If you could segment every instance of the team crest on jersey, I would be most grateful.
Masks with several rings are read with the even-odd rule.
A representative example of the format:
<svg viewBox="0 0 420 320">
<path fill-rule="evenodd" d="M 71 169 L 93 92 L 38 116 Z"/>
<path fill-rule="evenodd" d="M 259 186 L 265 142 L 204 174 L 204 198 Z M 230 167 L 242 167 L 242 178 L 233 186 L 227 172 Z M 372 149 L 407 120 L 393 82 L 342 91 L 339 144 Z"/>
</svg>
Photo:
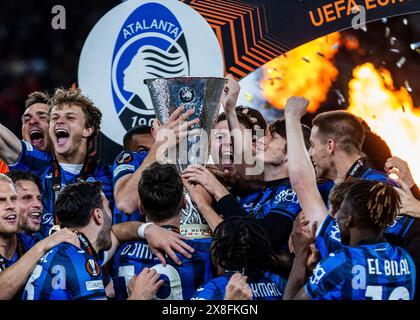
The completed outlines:
<svg viewBox="0 0 420 320">
<path fill-rule="evenodd" d="M 138 125 L 152 125 L 152 120 L 155 116 L 149 92 L 143 80 L 151 78 L 190 76 L 223 76 L 223 60 L 219 44 L 213 31 L 204 18 L 192 8 L 182 2 L 170 0 L 151 1 L 143 0 L 126 1 L 109 11 L 94 27 L 84 45 L 79 64 L 79 86 L 101 109 L 104 115 L 102 130 L 112 140 L 120 144 L 126 131 Z M 180 100 L 186 103 L 193 100 L 196 94 L 191 88 L 184 88 L 180 93 Z"/>
<path fill-rule="evenodd" d="M 87 271 L 90 275 L 95 277 L 100 275 L 101 271 L 100 267 L 96 260 L 92 259 L 90 259 L 86 261 L 86 269 Z"/>
</svg>

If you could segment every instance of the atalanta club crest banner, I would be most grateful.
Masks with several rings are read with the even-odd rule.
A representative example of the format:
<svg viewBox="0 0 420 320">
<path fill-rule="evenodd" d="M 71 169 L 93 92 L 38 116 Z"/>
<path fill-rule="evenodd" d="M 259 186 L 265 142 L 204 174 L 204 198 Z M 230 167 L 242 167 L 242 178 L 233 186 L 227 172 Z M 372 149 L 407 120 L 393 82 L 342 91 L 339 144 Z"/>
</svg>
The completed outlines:
<svg viewBox="0 0 420 320">
<path fill-rule="evenodd" d="M 78 75 L 78 85 L 103 111 L 102 133 L 116 144 L 121 144 L 126 131 L 134 126 L 151 124 L 154 113 L 148 89 L 142 80 L 149 78 L 185 76 L 219 77 L 230 73 L 239 80 L 283 53 L 319 37 L 360 24 L 387 17 L 420 11 L 420 0 L 254 0 L 188 0 L 184 1 L 168 0 L 127 0 L 112 9 L 98 21 L 85 41 L 80 57 Z"/>
<path fill-rule="evenodd" d="M 108 12 L 95 26 L 88 36 L 82 51 L 79 64 L 79 86 L 101 109 L 103 116 L 102 132 L 115 143 L 121 144 L 126 131 L 134 126 L 143 125 L 151 125 L 151 120 L 155 117 L 148 89 L 143 79 L 162 77 L 191 76 L 223 76 L 223 57 L 219 43 L 212 29 L 205 19 L 188 5 L 172 0 L 149 1 L 145 0 L 131 0 L 122 3 Z"/>
</svg>

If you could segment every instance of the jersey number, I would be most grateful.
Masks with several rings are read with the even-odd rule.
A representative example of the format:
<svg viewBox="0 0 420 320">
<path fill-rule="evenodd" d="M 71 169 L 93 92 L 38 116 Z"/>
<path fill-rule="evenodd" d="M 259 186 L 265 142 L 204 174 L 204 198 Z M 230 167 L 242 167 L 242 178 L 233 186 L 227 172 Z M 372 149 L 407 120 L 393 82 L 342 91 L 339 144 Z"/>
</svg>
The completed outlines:
<svg viewBox="0 0 420 320">
<path fill-rule="evenodd" d="M 394 289 L 389 296 L 388 300 L 409 300 L 410 298 L 410 294 L 408 289 L 404 287 L 401 286 Z M 383 287 L 381 286 L 367 286 L 366 288 L 366 292 L 365 296 L 372 299 L 373 300 L 384 300 L 382 299 Z"/>
<path fill-rule="evenodd" d="M 42 267 L 41 265 L 37 265 L 31 275 L 24 289 L 27 294 L 27 300 L 34 300 L 34 284 L 33 286 L 34 281 L 38 279 L 40 277 L 42 269 Z"/>
<path fill-rule="evenodd" d="M 155 298 L 161 300 L 183 300 L 183 296 L 181 282 L 181 278 L 177 270 L 173 267 L 169 265 L 165 267 L 161 264 L 151 267 L 156 270 L 159 274 L 164 275 L 168 278 L 170 286 L 171 291 L 168 297 L 163 299 Z M 131 279 L 135 274 L 135 270 L 134 266 L 130 265 L 128 266 L 123 266 L 119 267 L 118 272 L 118 277 L 124 277 L 127 290 L 128 292 L 128 284 Z"/>
</svg>

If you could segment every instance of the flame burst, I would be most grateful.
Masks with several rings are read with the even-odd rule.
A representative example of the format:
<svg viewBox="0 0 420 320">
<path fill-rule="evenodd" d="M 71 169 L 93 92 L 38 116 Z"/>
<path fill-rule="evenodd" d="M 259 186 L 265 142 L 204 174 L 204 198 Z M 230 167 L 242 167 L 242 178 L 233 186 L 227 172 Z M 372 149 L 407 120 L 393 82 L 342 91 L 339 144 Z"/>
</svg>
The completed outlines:
<svg viewBox="0 0 420 320">
<path fill-rule="evenodd" d="M 387 143 L 393 154 L 407 161 L 416 182 L 420 182 L 420 167 L 418 164 L 420 149 L 420 109 L 415 108 L 411 97 L 405 88 L 401 87 L 399 90 L 394 87 L 392 78 L 389 71 L 385 69 L 377 71 L 371 63 L 366 63 L 355 68 L 353 72 L 353 78 L 349 84 L 350 104 L 348 110 L 354 114 L 361 117 L 366 121 L 373 131 L 382 137 Z"/>
<path fill-rule="evenodd" d="M 263 95 L 270 104 L 279 109 L 284 109 L 287 99 L 291 96 L 305 96 L 310 102 L 309 109 L 310 113 L 316 111 L 320 104 L 325 100 L 332 83 L 336 78 L 338 74 L 338 70 L 331 61 L 334 57 L 338 50 L 340 45 L 340 34 L 337 32 L 323 37 L 319 38 L 301 46 L 269 62 L 263 67 L 264 77 L 260 83 Z"/>
</svg>

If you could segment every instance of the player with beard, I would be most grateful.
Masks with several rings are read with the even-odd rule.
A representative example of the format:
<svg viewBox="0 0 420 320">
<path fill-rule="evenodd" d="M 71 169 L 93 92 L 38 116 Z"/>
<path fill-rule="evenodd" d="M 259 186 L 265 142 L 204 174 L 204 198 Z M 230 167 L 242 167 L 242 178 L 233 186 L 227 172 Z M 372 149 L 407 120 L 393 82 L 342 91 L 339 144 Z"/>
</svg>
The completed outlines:
<svg viewBox="0 0 420 320">
<path fill-rule="evenodd" d="M 13 171 L 6 174 L 13 181 L 18 195 L 17 202 L 20 211 L 19 224 L 19 232 L 32 236 L 40 230 L 42 209 L 42 187 L 40 179 L 30 172 Z"/>
<path fill-rule="evenodd" d="M 48 94 L 43 92 L 35 91 L 29 95 L 27 100 L 25 102 L 25 111 L 22 117 L 22 134 L 23 140 L 28 142 L 38 149 L 44 151 L 51 150 L 51 143 L 48 132 L 49 124 L 49 102 L 50 98 Z"/>
<path fill-rule="evenodd" d="M 18 202 L 18 197 L 15 188 L 11 179 L 4 175 L 0 174 L 0 300 L 16 298 L 20 298 L 19 292 L 23 287 L 37 262 L 46 252 L 59 243 L 64 242 L 72 243 L 77 245 L 78 241 L 77 237 L 66 228 L 45 239 L 36 243 L 36 239 L 29 237 L 23 237 L 23 234 L 18 232 L 20 221 Z"/>
<path fill-rule="evenodd" d="M 146 241 L 133 241 L 122 244 L 118 249 L 114 257 L 113 268 L 114 279 L 113 279 L 115 295 L 118 300 L 127 298 L 127 290 L 130 279 L 135 275 L 141 273 L 144 268 L 151 268 L 156 270 L 161 274 L 165 284 L 157 291 L 156 298 L 164 300 L 182 300 L 189 299 L 198 287 L 213 276 L 210 255 L 211 238 L 187 240 L 189 244 L 195 249 L 191 259 L 186 259 L 179 255 L 183 265 L 176 265 L 170 258 L 166 267 L 162 266 L 157 258 L 151 251 Z M 181 210 L 185 205 L 182 180 L 176 167 L 172 164 L 160 164 L 156 162 L 143 171 L 138 188 L 139 197 L 141 201 L 141 210 L 146 216 L 146 221 L 151 222 L 179 233 L 180 225 L 180 216 Z"/>
<path fill-rule="evenodd" d="M 264 164 L 264 175 L 265 187 L 251 193 L 237 201 L 232 193 L 229 193 L 210 171 L 202 166 L 196 165 L 189 166 L 183 173 L 183 178 L 188 180 L 187 189 L 213 231 L 223 219 L 209 208 L 209 203 L 198 194 L 197 187 L 190 184 L 194 182 L 200 184 L 215 199 L 214 210 L 226 218 L 237 215 L 254 217 L 267 233 L 271 243 L 275 251 L 288 250 L 287 242 L 293 225 L 294 219 L 301 210 L 297 197 L 291 186 L 288 176 L 287 165 L 286 130 L 284 120 L 278 120 L 268 126 L 265 136 L 257 141 L 257 160 Z M 333 184 L 329 182 L 318 187 L 327 201 L 329 191 Z M 301 128 L 307 138 L 307 144 L 309 148 L 309 128 L 302 126 Z"/>
<path fill-rule="evenodd" d="M 8 163 L 10 170 L 30 171 L 41 177 L 43 188 L 43 210 L 41 232 L 46 237 L 54 224 L 58 225 L 58 221 L 54 213 L 54 199 L 63 186 L 81 180 L 100 180 L 103 184 L 105 193 L 111 204 L 113 204 L 111 175 L 108 170 L 97 163 L 96 159 L 90 154 L 95 150 L 95 141 L 99 131 L 102 114 L 87 97 L 83 96 L 79 89 L 69 90 L 57 89 L 51 100 L 49 135 L 54 150 L 54 154 L 36 149 L 29 143 L 24 141 L 20 142 L 17 137 L 4 127 L 0 127 L 0 156 Z M 29 122 L 28 133 L 31 127 Z"/>
<path fill-rule="evenodd" d="M 51 101 L 49 133 L 54 149 L 53 154 L 37 149 L 27 142 L 20 142 L 18 138 L 4 126 L 0 125 L 0 155 L 8 164 L 15 163 L 12 167 L 17 167 L 21 170 L 30 171 L 41 177 L 43 190 L 42 197 L 43 211 L 41 223 L 41 236 L 46 237 L 54 224 L 59 226 L 59 218 L 55 215 L 54 204 L 56 196 L 64 186 L 79 181 L 101 181 L 104 193 L 109 200 L 110 206 L 113 207 L 112 181 L 111 174 L 106 167 L 99 165 L 92 153 L 95 149 L 95 141 L 99 132 L 102 113 L 87 97 L 83 96 L 79 89 L 71 89 L 67 90 L 57 89 Z M 188 257 L 191 255 L 185 250 L 194 251 L 191 247 L 184 243 L 181 236 L 156 226 L 148 226 L 146 236 L 159 238 L 158 247 L 153 246 L 153 241 L 147 239 L 164 264 L 165 259 L 159 250 L 163 250 L 179 263 L 173 249 Z"/>
<path fill-rule="evenodd" d="M 60 228 L 68 228 L 76 234 L 79 241 L 78 246 L 66 243 L 60 244 L 54 247 L 43 256 L 38 262 L 26 284 L 22 298 L 26 300 L 69 300 L 92 299 L 106 299 L 104 284 L 106 279 L 101 267 L 112 254 L 122 241 L 126 241 L 139 239 L 141 233 L 139 230 L 140 222 L 130 222 L 112 226 L 112 214 L 107 200 L 102 190 L 100 182 L 79 182 L 67 186 L 61 191 L 56 200 L 56 213 L 60 219 Z M 107 252 L 105 259 L 101 257 L 100 252 Z"/>
</svg>

